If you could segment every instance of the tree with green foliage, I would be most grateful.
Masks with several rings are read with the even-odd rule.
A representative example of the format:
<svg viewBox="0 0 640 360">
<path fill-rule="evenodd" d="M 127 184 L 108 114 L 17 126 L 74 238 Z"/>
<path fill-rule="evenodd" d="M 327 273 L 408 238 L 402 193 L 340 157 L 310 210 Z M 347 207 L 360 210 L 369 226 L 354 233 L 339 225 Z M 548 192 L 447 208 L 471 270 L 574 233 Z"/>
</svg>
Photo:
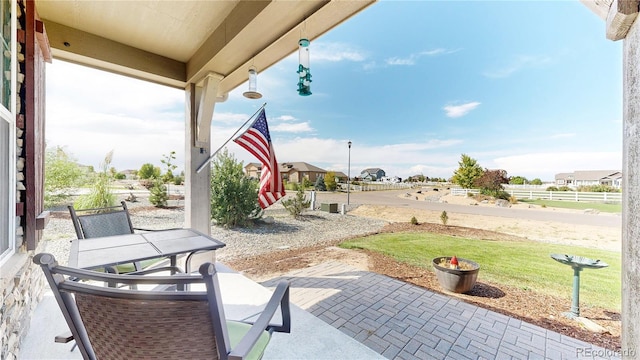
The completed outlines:
<svg viewBox="0 0 640 360">
<path fill-rule="evenodd" d="M 47 149 L 45 155 L 44 203 L 44 207 L 48 208 L 54 206 L 63 202 L 71 196 L 71 190 L 76 187 L 80 186 L 83 182 L 84 178 L 84 172 L 74 158 L 67 154 L 62 147 L 58 147 L 51 149 Z"/>
<path fill-rule="evenodd" d="M 320 191 L 325 191 L 327 190 L 324 179 L 322 176 L 318 176 L 317 178 L 314 186 L 315 190 Z"/>
<path fill-rule="evenodd" d="M 296 197 L 291 197 L 282 201 L 282 204 L 288 212 L 296 218 L 299 218 L 304 211 L 309 208 L 311 201 L 306 199 L 305 192 L 301 186 L 297 186 Z"/>
<path fill-rule="evenodd" d="M 96 174 L 90 193 L 80 196 L 73 206 L 78 209 L 83 209 L 98 208 L 114 206 L 116 202 L 116 197 L 112 190 L 111 186 L 113 181 L 113 178 L 109 170 L 109 166 L 112 160 L 113 154 L 113 149 L 105 156 L 104 160 L 101 164 L 102 171 Z"/>
<path fill-rule="evenodd" d="M 154 165 L 150 163 L 146 163 L 144 164 L 143 164 L 138 172 L 138 175 L 139 179 L 153 179 L 161 177 L 160 168 L 154 166 Z"/>
<path fill-rule="evenodd" d="M 469 189 L 473 188 L 475 180 L 479 178 L 484 172 L 483 168 L 478 164 L 477 160 L 474 159 L 465 154 L 461 154 L 461 161 L 457 164 L 459 164 L 459 168 L 455 171 L 451 181 L 456 184 L 460 185 L 462 188 Z"/>
<path fill-rule="evenodd" d="M 531 183 L 529 184 L 534 185 L 541 185 L 543 184 L 542 180 L 538 178 L 535 178 L 529 182 Z"/>
<path fill-rule="evenodd" d="M 335 191 L 337 187 L 335 172 L 331 171 L 328 171 L 325 175 L 324 179 L 324 183 L 327 190 L 330 191 Z"/>
<path fill-rule="evenodd" d="M 523 185 L 529 183 L 529 184 L 532 183 L 525 178 L 526 177 L 521 176 L 513 176 L 509 178 L 509 184 L 516 185 Z"/>
<path fill-rule="evenodd" d="M 242 162 L 237 162 L 233 156 L 226 148 L 216 156 L 212 163 L 211 188 L 211 215 L 218 225 L 226 227 L 245 226 L 251 224 L 253 220 L 261 215 L 262 210 L 259 205 L 257 192 L 258 182 L 245 175 Z"/>
</svg>

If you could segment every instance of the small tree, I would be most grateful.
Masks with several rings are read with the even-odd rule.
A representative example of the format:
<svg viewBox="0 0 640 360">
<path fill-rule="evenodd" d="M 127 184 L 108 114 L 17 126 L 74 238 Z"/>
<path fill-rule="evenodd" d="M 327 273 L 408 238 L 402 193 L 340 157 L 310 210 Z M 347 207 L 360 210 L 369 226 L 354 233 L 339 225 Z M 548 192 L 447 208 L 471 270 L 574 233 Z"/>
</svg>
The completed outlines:
<svg viewBox="0 0 640 360">
<path fill-rule="evenodd" d="M 491 196 L 502 199 L 508 200 L 510 196 L 509 194 L 505 192 L 502 184 L 508 183 L 507 175 L 506 171 L 502 170 L 485 170 L 482 176 L 481 176 L 474 181 L 474 186 L 480 188 L 480 193 L 486 195 Z"/>
<path fill-rule="evenodd" d="M 314 187 L 316 191 L 325 191 L 327 190 L 324 179 L 322 176 L 317 177 Z"/>
<path fill-rule="evenodd" d="M 65 152 L 62 147 L 58 147 L 51 149 L 47 149 L 45 155 L 44 203 L 45 207 L 51 207 L 64 201 L 71 196 L 71 190 L 81 184 L 84 178 L 84 174 L 82 170 L 75 160 Z"/>
<path fill-rule="evenodd" d="M 446 226 L 448 222 L 449 217 L 446 211 L 443 211 L 440 216 L 440 217 L 442 224 Z"/>
<path fill-rule="evenodd" d="M 304 211 L 309 208 L 311 201 L 306 199 L 305 192 L 301 186 L 297 186 L 296 197 L 291 197 L 287 199 L 282 201 L 282 204 L 288 212 L 296 218 L 299 218 Z"/>
<path fill-rule="evenodd" d="M 163 176 L 163 180 L 166 184 L 172 181 L 174 177 L 173 172 L 177 167 L 178 166 L 172 163 L 176 159 L 175 155 L 175 151 L 171 151 L 168 156 L 163 154 L 163 158 L 160 162 L 166 166 L 166 171 L 164 175 Z"/>
<path fill-rule="evenodd" d="M 149 202 L 157 207 L 166 207 L 168 202 L 167 188 L 163 181 L 159 178 L 153 180 L 153 184 L 150 190 Z"/>
<path fill-rule="evenodd" d="M 105 157 L 105 158 L 101 165 L 102 172 L 97 173 L 90 193 L 79 197 L 74 206 L 79 209 L 100 208 L 114 206 L 116 202 L 116 197 L 111 188 L 113 178 L 109 170 L 109 166 L 112 160 L 113 154 L 113 149 Z"/>
<path fill-rule="evenodd" d="M 335 191 L 337 187 L 335 172 L 331 171 L 327 172 L 324 178 L 324 183 L 327 191 Z"/>
<path fill-rule="evenodd" d="M 211 189 L 211 215 L 218 225 L 228 227 L 249 225 L 253 219 L 259 216 L 262 210 L 259 206 L 257 188 L 258 182 L 245 175 L 242 162 L 237 162 L 233 155 L 229 153 L 227 149 L 217 155 L 212 164 Z"/>
<path fill-rule="evenodd" d="M 464 188 L 468 189 L 473 188 L 475 180 L 481 176 L 484 172 L 481 166 L 477 162 L 477 160 L 473 159 L 465 154 L 461 154 L 461 160 L 459 163 L 459 167 L 454 173 L 452 178 L 452 182 L 457 184 Z"/>
<path fill-rule="evenodd" d="M 141 179 L 152 179 L 159 178 L 161 174 L 160 173 L 160 169 L 154 166 L 153 164 L 149 163 L 144 163 L 138 172 L 138 177 Z"/>
</svg>

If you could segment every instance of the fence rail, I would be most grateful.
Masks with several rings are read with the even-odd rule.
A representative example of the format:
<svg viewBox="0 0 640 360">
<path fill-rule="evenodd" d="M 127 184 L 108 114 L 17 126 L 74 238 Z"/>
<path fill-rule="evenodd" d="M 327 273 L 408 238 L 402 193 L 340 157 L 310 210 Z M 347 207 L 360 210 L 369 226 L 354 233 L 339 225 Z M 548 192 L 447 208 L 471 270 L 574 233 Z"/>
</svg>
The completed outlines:
<svg viewBox="0 0 640 360">
<path fill-rule="evenodd" d="M 506 189 L 505 191 L 518 199 L 529 199 L 533 200 L 537 199 L 548 200 L 558 200 L 591 202 L 620 203 L 622 200 L 622 193 L 590 192 L 555 191 L 518 190 Z M 476 194 L 480 191 L 474 189 L 451 188 L 451 195 L 463 196 L 467 196 L 468 193 Z"/>
</svg>

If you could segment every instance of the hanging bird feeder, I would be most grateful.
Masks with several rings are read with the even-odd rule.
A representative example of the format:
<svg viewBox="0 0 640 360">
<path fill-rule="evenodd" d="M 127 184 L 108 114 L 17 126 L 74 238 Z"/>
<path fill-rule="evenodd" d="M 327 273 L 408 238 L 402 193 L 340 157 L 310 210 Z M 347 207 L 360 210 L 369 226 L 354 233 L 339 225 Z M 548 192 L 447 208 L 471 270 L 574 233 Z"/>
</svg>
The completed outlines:
<svg viewBox="0 0 640 360">
<path fill-rule="evenodd" d="M 243 96 L 250 99 L 258 99 L 262 97 L 262 94 L 257 91 L 257 72 L 255 68 L 256 67 L 251 66 L 248 72 L 248 79 L 249 87 L 248 91 L 244 92 Z"/>
<path fill-rule="evenodd" d="M 309 65 L 309 40 L 305 38 L 299 39 L 299 66 L 297 72 L 299 76 L 298 87 L 298 91 L 299 95 L 304 96 L 308 96 L 312 94 L 310 88 L 311 79 L 311 75 Z"/>
</svg>

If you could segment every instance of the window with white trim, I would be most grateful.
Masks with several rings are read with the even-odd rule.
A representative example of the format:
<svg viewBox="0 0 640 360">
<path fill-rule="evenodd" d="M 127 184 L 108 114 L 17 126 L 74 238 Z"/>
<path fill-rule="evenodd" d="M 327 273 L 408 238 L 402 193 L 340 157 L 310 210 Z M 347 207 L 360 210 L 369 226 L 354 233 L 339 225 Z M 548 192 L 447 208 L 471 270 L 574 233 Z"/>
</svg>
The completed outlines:
<svg viewBox="0 0 640 360">
<path fill-rule="evenodd" d="M 14 16 L 15 12 L 16 1 L 8 0 L 1 0 L 0 5 L 1 37 L 0 67 L 2 71 L 0 83 L 0 205 L 0 264 L 4 263 L 15 251 L 15 206 L 16 178 L 15 174 L 16 168 L 16 144 L 15 121 L 15 81 L 16 77 L 15 62 L 15 53 L 16 49 L 15 38 L 16 21 Z"/>
</svg>

